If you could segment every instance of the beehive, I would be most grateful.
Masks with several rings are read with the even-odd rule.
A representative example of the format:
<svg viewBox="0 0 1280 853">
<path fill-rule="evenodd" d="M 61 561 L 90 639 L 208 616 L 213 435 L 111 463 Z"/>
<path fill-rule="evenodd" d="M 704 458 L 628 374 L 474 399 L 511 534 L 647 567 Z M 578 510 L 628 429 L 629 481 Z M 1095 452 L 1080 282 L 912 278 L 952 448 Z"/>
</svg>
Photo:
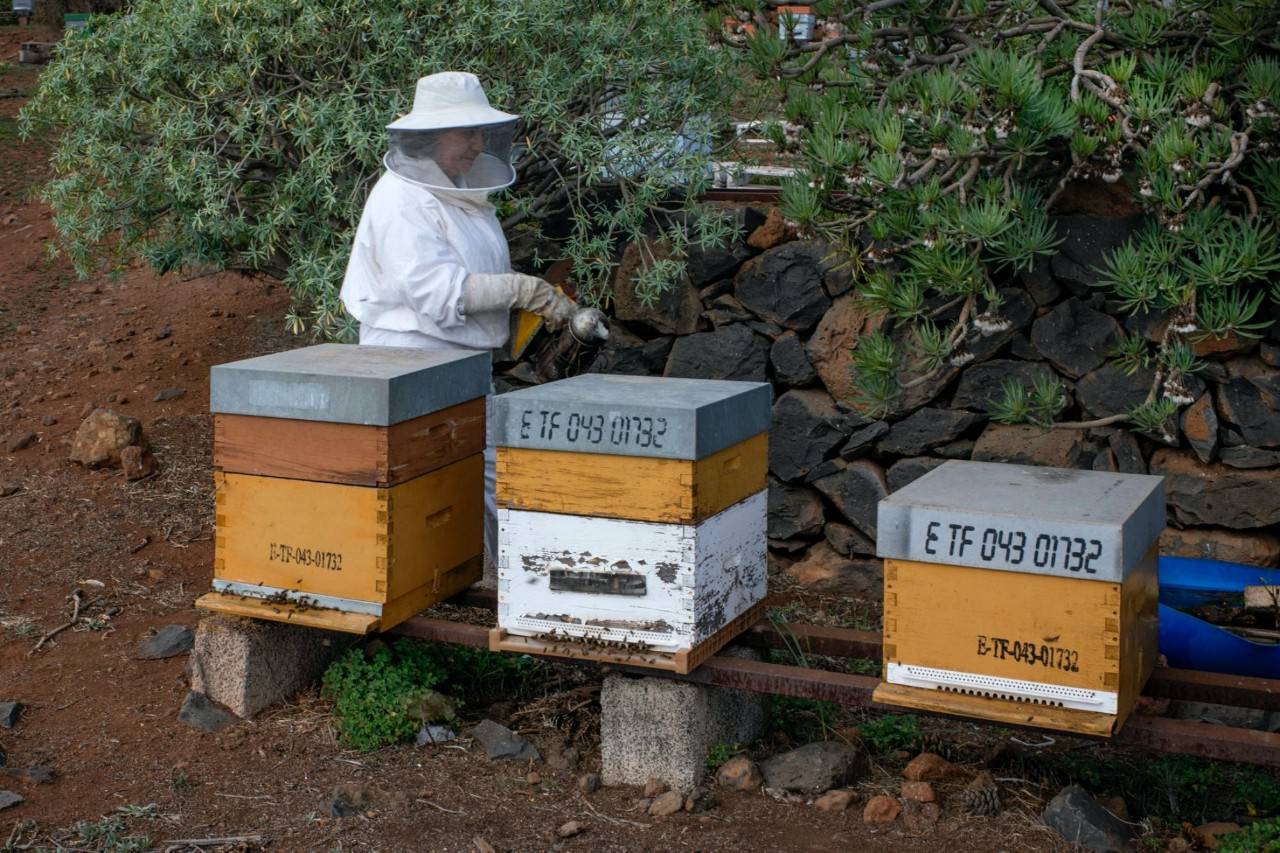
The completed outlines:
<svg viewBox="0 0 1280 853">
<path fill-rule="evenodd" d="M 361 633 L 384 630 L 475 582 L 481 572 L 486 392 L 489 388 L 489 354 L 327 344 L 213 367 L 210 395 L 215 425 L 214 447 L 216 528 L 213 591 L 196 602 L 202 609 Z"/>
<path fill-rule="evenodd" d="M 499 624 L 490 637 L 492 648 L 619 661 L 686 672 L 758 618 L 766 591 L 767 430 L 771 403 L 768 384 L 592 374 L 502 395 L 493 404 L 499 515 Z"/>
<path fill-rule="evenodd" d="M 1110 734 L 1122 724 L 1155 665 L 1158 640 L 1156 542 L 1164 526 L 1164 487 L 1159 477 L 952 460 L 883 500 L 879 505 L 877 551 L 884 559 L 884 682 L 875 693 L 876 701 L 1021 724 L 1094 734 Z"/>
</svg>

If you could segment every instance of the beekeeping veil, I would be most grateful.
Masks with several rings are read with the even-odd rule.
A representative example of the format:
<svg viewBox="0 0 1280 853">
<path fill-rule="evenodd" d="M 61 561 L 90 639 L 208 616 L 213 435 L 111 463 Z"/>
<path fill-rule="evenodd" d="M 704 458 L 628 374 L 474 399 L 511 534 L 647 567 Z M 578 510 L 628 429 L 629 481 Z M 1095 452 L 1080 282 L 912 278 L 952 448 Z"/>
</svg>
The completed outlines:
<svg viewBox="0 0 1280 853">
<path fill-rule="evenodd" d="M 470 73 L 442 72 L 418 80 L 412 111 L 389 125 L 389 148 L 384 160 L 385 166 L 397 175 L 443 195 L 481 197 L 509 186 L 515 181 L 515 173 L 511 161 L 512 142 L 518 117 L 492 108 L 478 79 Z"/>
</svg>

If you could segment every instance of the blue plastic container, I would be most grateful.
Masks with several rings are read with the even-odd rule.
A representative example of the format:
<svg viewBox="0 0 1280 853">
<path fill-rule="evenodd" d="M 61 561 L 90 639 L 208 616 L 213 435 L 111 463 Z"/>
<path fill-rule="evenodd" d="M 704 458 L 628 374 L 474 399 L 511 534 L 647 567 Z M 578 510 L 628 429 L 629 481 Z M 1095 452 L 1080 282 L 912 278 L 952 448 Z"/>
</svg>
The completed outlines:
<svg viewBox="0 0 1280 853">
<path fill-rule="evenodd" d="M 1160 615 L 1159 647 L 1171 667 L 1267 678 L 1280 678 L 1280 645 L 1268 645 L 1250 641 L 1177 609 L 1203 605 L 1241 603 L 1244 587 L 1251 585 L 1280 585 L 1280 570 L 1207 560 L 1175 557 L 1159 557 Z"/>
</svg>

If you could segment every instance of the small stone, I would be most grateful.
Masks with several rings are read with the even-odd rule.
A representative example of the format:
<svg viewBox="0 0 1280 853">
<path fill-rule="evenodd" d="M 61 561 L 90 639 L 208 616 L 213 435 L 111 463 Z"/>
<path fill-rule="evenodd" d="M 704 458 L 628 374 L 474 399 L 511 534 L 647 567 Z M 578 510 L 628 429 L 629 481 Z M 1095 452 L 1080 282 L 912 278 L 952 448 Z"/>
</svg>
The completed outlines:
<svg viewBox="0 0 1280 853">
<path fill-rule="evenodd" d="M 164 327 L 153 335 L 153 340 L 158 341 L 164 340 L 170 337 L 172 333 L 168 327 Z"/>
<path fill-rule="evenodd" d="M 133 445 L 120 450 L 121 468 L 126 480 L 133 481 L 144 479 L 154 474 L 157 469 L 156 457 L 147 450 L 137 445 Z"/>
<path fill-rule="evenodd" d="M 685 797 L 683 810 L 690 813 L 697 813 L 704 812 L 712 808 L 716 805 L 716 799 L 707 788 L 698 785 L 689 795 Z"/>
<path fill-rule="evenodd" d="M 1049 466 L 1063 468 L 1078 468 L 1085 455 L 1084 442 L 1079 430 L 1067 429 L 1046 429 L 1029 425 L 1011 425 L 992 423 L 987 426 L 975 444 L 973 456 L 974 461 L 988 461 Z"/>
<path fill-rule="evenodd" d="M 867 757 L 865 750 L 860 746 L 831 742 L 816 742 L 772 757 L 760 764 L 766 788 L 786 792 L 815 795 L 833 788 L 856 782 L 866 773 Z"/>
<path fill-rule="evenodd" d="M 531 771 L 526 775 L 526 784 L 533 786 L 541 785 L 542 780 L 542 776 L 537 770 Z"/>
<path fill-rule="evenodd" d="M 52 426 L 58 424 L 58 418 L 48 415 L 46 415 L 41 418 L 42 425 L 47 426 Z"/>
<path fill-rule="evenodd" d="M 925 752 L 918 755 L 908 763 L 901 773 L 906 780 L 930 782 L 944 779 L 956 773 L 956 767 L 937 754 Z"/>
<path fill-rule="evenodd" d="M 751 232 L 747 239 L 747 244 L 755 249 L 766 250 L 771 249 L 783 243 L 788 237 L 788 229 L 782 213 L 778 208 L 770 208 L 764 223 Z"/>
<path fill-rule="evenodd" d="M 171 387 L 160 390 L 153 399 L 156 402 L 162 402 L 178 398 L 185 394 L 185 389 L 177 387 Z"/>
<path fill-rule="evenodd" d="M 1280 451 L 1269 451 L 1245 446 L 1223 447 L 1220 453 L 1220 462 L 1233 468 L 1248 469 L 1280 467 Z"/>
<path fill-rule="evenodd" d="M 958 410 L 925 407 L 916 411 L 905 419 L 892 426 L 888 434 L 877 444 L 877 450 L 882 453 L 897 455 L 914 456 L 961 437 L 967 430 L 981 422 L 982 418 L 969 412 Z"/>
<path fill-rule="evenodd" d="M 1219 848 L 1221 836 L 1241 831 L 1241 826 L 1233 822 L 1211 822 L 1196 827 L 1190 831 L 1191 837 L 1207 850 L 1215 850 Z"/>
<path fill-rule="evenodd" d="M 853 560 L 839 554 L 826 540 L 812 546 L 804 558 L 785 569 L 786 575 L 808 590 L 855 599 L 871 600 L 879 598 L 883 588 L 883 563 L 877 559 Z"/>
<path fill-rule="evenodd" d="M 935 802 L 927 802 L 905 801 L 902 815 L 904 824 L 908 831 L 914 834 L 920 834 L 932 830 L 940 819 L 941 813 L 941 807 Z"/>
<path fill-rule="evenodd" d="M 540 761 L 541 757 L 536 748 L 524 737 L 493 721 L 486 719 L 467 732 L 482 744 L 490 760 L 535 760 Z"/>
<path fill-rule="evenodd" d="M 643 791 L 645 797 L 652 799 L 663 793 L 667 790 L 666 784 L 661 780 L 655 777 L 650 777 L 645 784 Z"/>
<path fill-rule="evenodd" d="M 828 522 L 823 529 L 823 534 L 827 541 L 837 553 L 845 557 L 858 556 L 875 556 L 875 543 L 870 539 L 851 526 L 837 522 Z"/>
<path fill-rule="evenodd" d="M 19 431 L 9 436 L 5 443 L 5 448 L 9 453 L 13 453 L 28 448 L 37 442 L 37 435 L 31 431 Z"/>
<path fill-rule="evenodd" d="M 596 792 L 601 786 L 601 779 L 598 773 L 587 773 L 578 778 L 578 788 L 584 793 L 588 794 Z"/>
<path fill-rule="evenodd" d="M 717 781 L 721 786 L 740 791 L 757 791 L 763 783 L 764 779 L 758 766 L 745 755 L 739 755 L 730 759 L 721 766 L 717 774 Z"/>
<path fill-rule="evenodd" d="M 816 535 L 822 528 L 825 518 L 821 497 L 812 488 L 787 484 L 770 477 L 767 498 L 767 529 L 769 538 L 786 540 L 801 536 Z"/>
<path fill-rule="evenodd" d="M 368 810 L 371 805 L 372 792 L 369 786 L 361 784 L 344 784 L 337 787 L 330 802 L 329 813 L 332 817 L 343 818 L 356 816 Z"/>
<path fill-rule="evenodd" d="M 13 792 L 5 790 L 0 790 L 0 811 L 22 803 L 25 801 L 23 797 Z"/>
<path fill-rule="evenodd" d="M 938 458 L 926 457 L 918 457 L 898 460 L 886 471 L 886 479 L 890 493 L 896 492 L 935 468 L 943 464 L 946 460 Z"/>
<path fill-rule="evenodd" d="M 788 330 L 775 340 L 770 351 L 770 359 L 777 382 L 785 386 L 803 386 L 815 380 L 816 374 L 810 362 L 803 343 L 794 331 Z"/>
<path fill-rule="evenodd" d="M 21 485 L 16 483 L 0 483 L 0 498 L 5 498 L 17 494 L 21 489 Z"/>
<path fill-rule="evenodd" d="M 556 833 L 559 838 L 565 839 L 580 835 L 586 828 L 586 824 L 578 821 L 570 821 L 563 824 L 558 828 Z"/>
<path fill-rule="evenodd" d="M 864 823 L 868 825 L 885 825 L 893 823 L 901 813 L 902 807 L 898 800 L 892 797 L 881 794 L 871 798 L 864 807 L 863 818 Z"/>
<path fill-rule="evenodd" d="M 188 626 L 175 624 L 165 626 L 153 635 L 146 638 L 141 642 L 139 657 L 145 660 L 153 660 L 166 659 L 190 652 L 194 642 L 194 634 Z"/>
<path fill-rule="evenodd" d="M 905 781 L 901 789 L 901 797 L 906 800 L 924 803 L 936 802 L 936 795 L 932 785 L 926 781 Z"/>
<path fill-rule="evenodd" d="M 0 702 L 0 727 L 11 729 L 15 726 L 19 717 L 24 709 L 24 705 L 20 702 Z"/>
<path fill-rule="evenodd" d="M 73 439 L 70 460 L 91 468 L 120 466 L 122 449 L 141 443 L 141 426 L 136 419 L 124 416 L 107 409 L 95 409 L 79 426 Z"/>
<path fill-rule="evenodd" d="M 1275 499 L 1280 486 L 1280 469 L 1243 470 L 1217 465 L 1205 465 L 1186 452 L 1163 448 L 1152 455 L 1150 469 L 1152 474 L 1165 475 L 1168 502 L 1180 523 L 1188 525 L 1209 525 L 1240 529 L 1258 528 L 1280 523 L 1280 502 Z"/>
<path fill-rule="evenodd" d="M 678 791 L 667 791 L 653 799 L 647 810 L 648 814 L 655 817 L 666 817 L 678 813 L 683 809 L 685 799 Z"/>
<path fill-rule="evenodd" d="M 185 698 L 178 715 L 178 720 L 203 731 L 217 733 L 233 723 L 235 718 L 230 714 L 212 703 L 204 694 L 190 690 Z"/>
<path fill-rule="evenodd" d="M 437 724 L 424 724 L 420 728 L 415 739 L 415 745 L 419 747 L 451 742 L 457 739 L 457 733 L 448 726 Z"/>
<path fill-rule="evenodd" d="M 814 807 L 823 812 L 833 812 L 837 813 L 844 812 L 852 802 L 854 798 L 853 792 L 841 789 L 827 792 L 814 801 Z"/>
<path fill-rule="evenodd" d="M 1107 432 L 1108 445 L 1115 455 L 1118 471 L 1122 473 L 1137 474 L 1147 474 L 1148 468 L 1140 446 L 1132 433 L 1125 429 L 1112 429 Z"/>
<path fill-rule="evenodd" d="M 1129 850 L 1133 834 L 1131 827 L 1099 805 L 1087 791 L 1078 785 L 1072 785 L 1061 790 L 1045 808 L 1042 817 L 1046 825 L 1058 832 L 1067 842 L 1098 853 Z"/>
</svg>

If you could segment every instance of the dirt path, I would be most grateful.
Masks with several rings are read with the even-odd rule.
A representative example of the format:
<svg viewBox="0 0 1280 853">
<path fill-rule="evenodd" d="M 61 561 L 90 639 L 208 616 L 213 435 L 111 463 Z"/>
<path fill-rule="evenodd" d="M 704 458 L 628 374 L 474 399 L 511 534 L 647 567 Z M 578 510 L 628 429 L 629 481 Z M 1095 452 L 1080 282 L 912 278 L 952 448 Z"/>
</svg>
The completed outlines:
<svg viewBox="0 0 1280 853">
<path fill-rule="evenodd" d="M 44 174 L 44 143 L 17 141 L 13 119 L 23 98 L 0 99 L 0 437 L 34 431 L 35 445 L 0 456 L 0 501 L 0 701 L 21 700 L 27 708 L 14 730 L 0 729 L 0 752 L 10 768 L 48 765 L 57 777 L 47 784 L 0 775 L 0 787 L 22 794 L 26 802 L 0 812 L 0 842 L 21 822 L 32 822 L 18 838 L 67 838 L 72 825 L 117 812 L 124 832 L 161 840 L 263 833 L 277 850 L 471 850 L 477 836 L 502 849 L 660 850 L 1057 849 L 1055 837 L 1032 821 L 1038 800 L 1014 803 L 1000 819 L 972 819 L 948 803 L 938 826 L 917 837 L 900 826 L 877 834 L 862 825 L 860 801 L 845 814 L 829 814 L 755 795 L 721 793 L 713 811 L 655 822 L 636 809 L 638 790 L 614 789 L 584 797 L 575 786 L 578 774 L 598 766 L 598 755 L 587 755 L 577 770 L 540 769 L 542 781 L 529 784 L 526 767 L 490 762 L 474 748 L 403 746 L 361 756 L 338 748 L 327 707 L 312 695 L 215 736 L 194 731 L 174 719 L 187 686 L 183 658 L 149 662 L 136 659 L 138 643 L 163 624 L 196 624 L 191 601 L 209 586 L 212 524 L 207 377 L 210 365 L 307 343 L 288 336 L 281 320 L 288 299 L 281 286 L 225 274 L 188 281 L 139 268 L 80 282 L 65 261 L 48 257 L 45 244 L 54 236 L 48 209 L 29 195 Z M 118 471 L 88 472 L 67 461 L 69 438 L 93 406 L 106 406 L 139 419 L 162 467 L 152 479 L 127 484 Z M 91 630 L 65 632 L 33 655 L 37 639 L 66 620 L 76 587 L 120 610 Z M 11 64 L 18 42 L 40 37 L 32 29 L 0 28 L 0 50 L 7 59 L 0 88 L 31 89 L 36 71 Z M 366 786 L 370 806 L 359 818 L 332 819 L 328 808 L 339 785 Z M 881 768 L 864 785 L 866 795 L 897 789 L 892 769 Z M 586 833 L 565 842 L 554 831 L 569 819 L 587 823 Z M 551 750 L 554 738 L 543 731 L 533 739 Z M 157 402 L 167 388 L 182 392 Z"/>
</svg>

